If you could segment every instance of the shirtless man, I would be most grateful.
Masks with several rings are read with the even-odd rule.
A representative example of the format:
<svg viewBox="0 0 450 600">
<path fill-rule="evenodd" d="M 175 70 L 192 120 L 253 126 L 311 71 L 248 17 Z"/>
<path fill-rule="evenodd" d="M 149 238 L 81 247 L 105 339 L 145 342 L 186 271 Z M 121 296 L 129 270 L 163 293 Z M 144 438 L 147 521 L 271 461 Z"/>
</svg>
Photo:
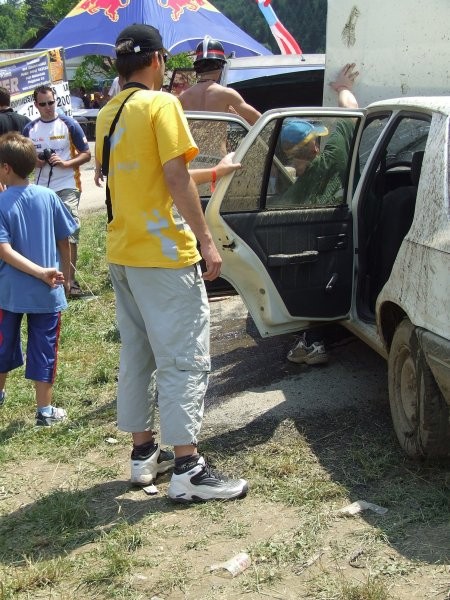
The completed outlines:
<svg viewBox="0 0 450 600">
<path fill-rule="evenodd" d="M 237 91 L 219 84 L 221 74 L 226 62 L 223 45 L 218 41 L 206 36 L 202 42 L 197 46 L 194 68 L 199 79 L 197 84 L 182 92 L 179 99 L 185 111 L 231 112 L 240 115 L 252 126 L 262 114 L 247 103 Z"/>
</svg>

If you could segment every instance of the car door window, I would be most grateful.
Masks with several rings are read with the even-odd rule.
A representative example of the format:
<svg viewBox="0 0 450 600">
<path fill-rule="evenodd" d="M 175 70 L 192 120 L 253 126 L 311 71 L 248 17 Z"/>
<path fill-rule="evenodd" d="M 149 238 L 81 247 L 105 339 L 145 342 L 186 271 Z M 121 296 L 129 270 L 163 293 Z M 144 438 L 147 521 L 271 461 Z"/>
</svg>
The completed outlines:
<svg viewBox="0 0 450 600">
<path fill-rule="evenodd" d="M 242 169 L 236 171 L 230 184 L 225 197 L 222 202 L 221 209 L 221 213 L 253 212 L 259 209 L 261 205 L 261 199 L 264 195 L 268 185 L 268 164 L 270 164 L 271 149 L 276 138 L 277 120 L 272 120 L 263 128 L 253 144 L 246 153 L 242 161 Z"/>
<path fill-rule="evenodd" d="M 195 159 L 190 163 L 190 168 L 207 168 L 214 167 L 228 152 L 235 152 L 237 148 L 248 131 L 244 126 L 237 122 L 220 119 L 199 119 L 189 118 L 189 126 L 194 139 L 199 149 L 199 153 Z M 211 188 L 209 184 L 199 184 L 198 188 L 200 197 L 209 197 L 211 194 Z"/>
<path fill-rule="evenodd" d="M 388 114 L 372 116 L 367 119 L 361 138 L 358 150 L 359 168 L 361 174 L 375 145 L 386 125 L 390 117 L 390 113 Z"/>
<path fill-rule="evenodd" d="M 327 207 L 338 206 L 345 202 L 348 180 L 348 175 L 357 122 L 354 117 L 332 117 L 324 116 L 318 121 L 300 117 L 285 118 L 279 127 L 270 169 L 269 184 L 267 188 L 266 205 L 267 209 L 289 209 Z"/>
</svg>

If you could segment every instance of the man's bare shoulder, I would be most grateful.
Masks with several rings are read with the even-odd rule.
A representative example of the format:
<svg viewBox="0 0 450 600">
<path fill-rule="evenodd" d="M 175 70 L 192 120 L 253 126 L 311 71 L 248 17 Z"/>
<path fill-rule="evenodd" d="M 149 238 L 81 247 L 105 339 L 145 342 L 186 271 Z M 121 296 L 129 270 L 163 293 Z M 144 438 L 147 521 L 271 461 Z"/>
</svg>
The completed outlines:
<svg viewBox="0 0 450 600">
<path fill-rule="evenodd" d="M 194 84 L 194 86 L 184 91 L 180 94 L 179 99 L 182 105 L 184 110 L 202 110 L 196 107 L 201 105 L 202 97 L 201 91 Z"/>
</svg>

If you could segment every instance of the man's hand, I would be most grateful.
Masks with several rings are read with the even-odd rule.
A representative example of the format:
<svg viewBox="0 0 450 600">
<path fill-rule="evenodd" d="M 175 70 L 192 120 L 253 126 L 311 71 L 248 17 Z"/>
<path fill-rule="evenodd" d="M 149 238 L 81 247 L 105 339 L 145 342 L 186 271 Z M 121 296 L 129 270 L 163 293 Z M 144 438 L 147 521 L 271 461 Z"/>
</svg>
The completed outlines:
<svg viewBox="0 0 450 600">
<path fill-rule="evenodd" d="M 101 188 L 103 187 L 104 177 L 101 171 L 97 171 L 97 169 L 94 174 L 94 181 L 96 186 Z"/>
<path fill-rule="evenodd" d="M 55 268 L 42 268 L 42 270 L 39 278 L 51 288 L 55 288 L 65 283 L 64 277 L 63 273 Z"/>
<path fill-rule="evenodd" d="M 214 243 L 211 238 L 211 240 L 207 242 L 203 242 L 200 246 L 200 252 L 206 264 L 206 270 L 203 274 L 203 280 L 211 281 L 219 277 L 221 268 L 222 260 Z"/>
<path fill-rule="evenodd" d="M 97 187 L 103 187 L 102 183 L 104 182 L 104 177 L 102 171 L 102 167 L 100 161 L 96 158 L 95 163 L 94 182 Z"/>
<path fill-rule="evenodd" d="M 346 64 L 341 71 L 340 71 L 336 80 L 330 83 L 330 85 L 334 91 L 338 94 L 338 105 L 343 108 L 354 109 L 358 108 L 358 103 L 352 90 L 355 80 L 358 76 L 359 72 L 354 70 L 355 68 L 355 63 Z"/>
<path fill-rule="evenodd" d="M 224 176 L 228 174 L 233 172 L 241 167 L 241 163 L 233 163 L 234 152 L 232 152 L 223 157 L 220 162 L 216 165 L 215 169 L 217 174 L 217 178 L 219 179 Z"/>
<path fill-rule="evenodd" d="M 350 64 L 346 64 L 339 73 L 335 81 L 331 82 L 330 85 L 335 92 L 339 93 L 343 89 L 352 90 L 355 80 L 358 76 L 359 72 L 354 70 L 356 66 L 354 62 Z"/>
<path fill-rule="evenodd" d="M 70 165 L 67 164 L 68 161 L 64 161 L 60 156 L 55 153 L 54 153 L 49 157 L 48 162 L 51 166 L 58 166 L 64 168 L 68 168 Z"/>
</svg>

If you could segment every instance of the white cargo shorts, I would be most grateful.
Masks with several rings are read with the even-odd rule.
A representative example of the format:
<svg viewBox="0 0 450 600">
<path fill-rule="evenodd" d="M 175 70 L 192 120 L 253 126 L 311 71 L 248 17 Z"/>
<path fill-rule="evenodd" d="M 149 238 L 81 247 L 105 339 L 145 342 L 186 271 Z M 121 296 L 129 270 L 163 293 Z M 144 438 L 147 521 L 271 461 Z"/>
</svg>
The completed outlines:
<svg viewBox="0 0 450 600">
<path fill-rule="evenodd" d="M 130 432 L 143 432 L 153 429 L 156 401 L 159 408 L 161 439 L 163 444 L 178 445 L 197 444 L 204 408 L 204 397 L 207 387 L 210 368 L 210 352 L 209 348 L 210 330 L 209 323 L 210 311 L 204 283 L 199 265 L 193 265 L 183 269 L 140 268 L 110 264 L 110 273 L 116 296 L 116 311 L 121 340 L 120 364 L 117 401 L 118 429 Z M 152 384 L 156 372 L 156 387 Z"/>
</svg>

